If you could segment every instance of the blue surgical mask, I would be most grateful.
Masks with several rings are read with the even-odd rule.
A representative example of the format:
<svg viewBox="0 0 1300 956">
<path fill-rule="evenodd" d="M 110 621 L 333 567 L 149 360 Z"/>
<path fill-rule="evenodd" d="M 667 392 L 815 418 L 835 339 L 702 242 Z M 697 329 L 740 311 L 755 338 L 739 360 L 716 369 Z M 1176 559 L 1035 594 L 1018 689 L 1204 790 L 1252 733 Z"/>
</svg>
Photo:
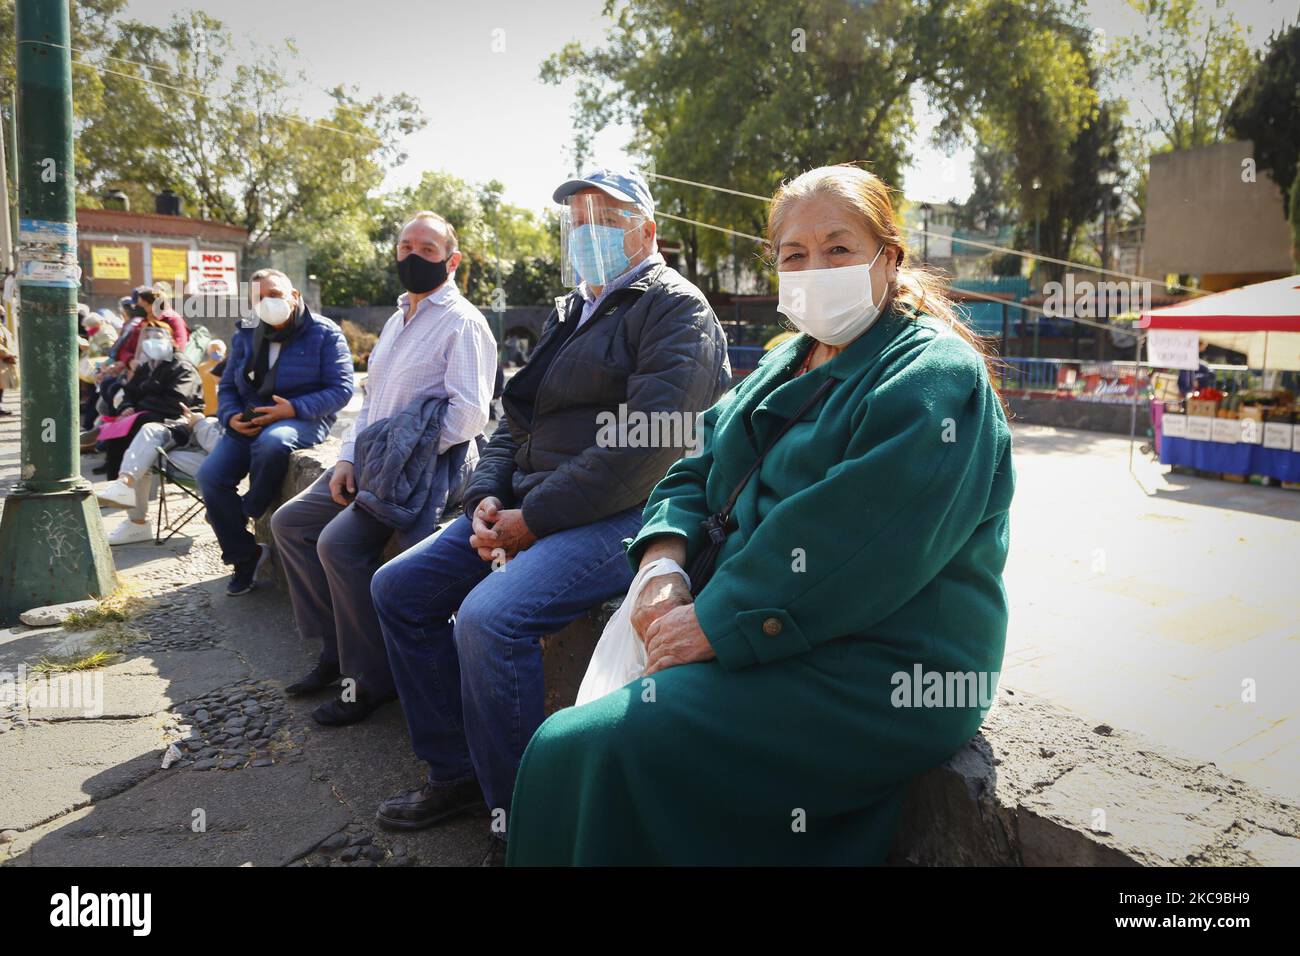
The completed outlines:
<svg viewBox="0 0 1300 956">
<path fill-rule="evenodd" d="M 603 286 L 627 270 L 631 262 L 624 249 L 624 230 L 614 226 L 584 224 L 573 229 L 568 248 L 570 263 L 581 278 L 590 285 Z"/>
</svg>

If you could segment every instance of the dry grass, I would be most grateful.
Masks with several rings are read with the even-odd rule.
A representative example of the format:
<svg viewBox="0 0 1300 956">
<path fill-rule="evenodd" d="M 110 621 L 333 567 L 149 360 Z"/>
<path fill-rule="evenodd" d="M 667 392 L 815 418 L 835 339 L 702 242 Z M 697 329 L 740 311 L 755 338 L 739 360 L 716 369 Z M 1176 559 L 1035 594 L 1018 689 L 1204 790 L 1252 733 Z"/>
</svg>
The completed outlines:
<svg viewBox="0 0 1300 956">
<path fill-rule="evenodd" d="M 94 609 L 82 612 L 74 612 L 67 617 L 62 626 L 69 631 L 86 630 L 110 624 L 125 622 L 139 612 L 146 603 L 130 585 L 123 585 L 102 599 Z"/>
<path fill-rule="evenodd" d="M 32 668 L 32 672 L 46 674 L 89 670 L 110 665 L 118 661 L 132 644 L 146 636 L 141 630 L 127 625 L 121 621 L 110 621 L 103 625 L 99 633 L 89 641 L 85 647 L 75 653 L 43 657 Z"/>
</svg>

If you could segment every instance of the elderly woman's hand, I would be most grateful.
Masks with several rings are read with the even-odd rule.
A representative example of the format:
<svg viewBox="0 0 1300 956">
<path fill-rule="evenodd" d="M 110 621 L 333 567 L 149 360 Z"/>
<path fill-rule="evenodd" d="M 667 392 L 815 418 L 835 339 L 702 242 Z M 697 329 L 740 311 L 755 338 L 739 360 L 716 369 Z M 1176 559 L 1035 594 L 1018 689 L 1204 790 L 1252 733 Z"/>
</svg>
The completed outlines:
<svg viewBox="0 0 1300 956">
<path fill-rule="evenodd" d="M 646 634 L 647 653 L 648 659 L 644 675 L 649 676 L 668 667 L 714 659 L 715 655 L 697 620 L 695 605 L 691 603 L 674 608 L 650 624 Z"/>
<path fill-rule="evenodd" d="M 648 639 L 647 630 L 652 623 L 675 608 L 691 603 L 693 599 L 682 575 L 675 572 L 659 575 L 646 581 L 639 594 L 631 615 L 631 623 L 635 633 L 644 642 Z"/>
</svg>

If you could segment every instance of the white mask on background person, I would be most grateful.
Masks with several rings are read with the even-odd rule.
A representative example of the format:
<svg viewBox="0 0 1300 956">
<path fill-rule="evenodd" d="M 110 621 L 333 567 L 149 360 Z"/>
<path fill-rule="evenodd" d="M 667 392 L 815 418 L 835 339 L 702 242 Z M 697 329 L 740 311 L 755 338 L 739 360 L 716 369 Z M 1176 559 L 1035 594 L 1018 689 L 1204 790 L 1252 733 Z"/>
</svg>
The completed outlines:
<svg viewBox="0 0 1300 956">
<path fill-rule="evenodd" d="M 287 298 L 266 297 L 259 300 L 255 308 L 255 312 L 260 320 L 273 327 L 283 326 L 292 317 L 293 311 L 292 301 Z"/>
<path fill-rule="evenodd" d="M 779 293 L 777 311 L 788 317 L 800 331 L 827 345 L 838 346 L 851 342 L 870 327 L 880 315 L 884 295 L 877 301 L 873 296 L 871 269 L 884 250 L 883 244 L 871 263 L 831 268 L 778 272 Z"/>
<path fill-rule="evenodd" d="M 172 341 L 158 337 L 151 337 L 144 340 L 141 344 L 141 350 L 148 360 L 156 362 L 169 361 L 174 355 L 174 345 Z"/>
</svg>

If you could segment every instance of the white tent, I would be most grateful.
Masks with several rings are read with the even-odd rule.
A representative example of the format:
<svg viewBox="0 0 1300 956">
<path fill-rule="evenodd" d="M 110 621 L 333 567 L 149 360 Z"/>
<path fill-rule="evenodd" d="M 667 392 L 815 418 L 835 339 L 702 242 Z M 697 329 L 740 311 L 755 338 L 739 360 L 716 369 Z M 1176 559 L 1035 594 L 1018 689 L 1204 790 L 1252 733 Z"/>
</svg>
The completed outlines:
<svg viewBox="0 0 1300 956">
<path fill-rule="evenodd" d="M 1143 312 L 1138 327 L 1155 331 L 1196 331 L 1201 342 L 1243 353 L 1247 356 L 1247 365 L 1254 369 L 1300 370 L 1300 274 L 1188 300 L 1173 305 Z"/>
</svg>

